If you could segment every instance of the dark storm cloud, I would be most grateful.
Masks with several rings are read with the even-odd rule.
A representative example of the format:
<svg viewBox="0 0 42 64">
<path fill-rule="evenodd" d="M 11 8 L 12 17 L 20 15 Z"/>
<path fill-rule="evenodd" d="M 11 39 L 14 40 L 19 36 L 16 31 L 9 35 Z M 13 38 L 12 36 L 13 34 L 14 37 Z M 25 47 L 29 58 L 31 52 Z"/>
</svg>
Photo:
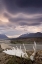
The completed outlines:
<svg viewBox="0 0 42 64">
<path fill-rule="evenodd" d="M 30 13 L 42 13 L 42 0 L 3 0 L 3 4 L 8 12 L 16 14 L 15 13 L 21 12 Z"/>
<path fill-rule="evenodd" d="M 3 0 L 3 4 L 8 11 L 14 13 L 16 10 L 15 0 Z"/>
<path fill-rule="evenodd" d="M 42 33 L 42 0 L 0 0 L 0 33 L 7 34 L 5 35 L 11 36 L 15 35 L 19 35 L 23 33 L 25 33 L 26 29 L 28 32 L 32 32 L 41 31 Z M 23 27 L 23 28 L 22 29 L 22 27 Z M 32 29 L 32 30 L 31 31 L 31 29 Z M 34 31 L 34 29 L 35 29 L 35 30 Z M 14 37 L 15 37 L 16 36 L 14 36 Z"/>
<path fill-rule="evenodd" d="M 0 12 L 4 11 L 3 10 L 2 0 L 0 0 Z"/>
<path fill-rule="evenodd" d="M 5 25 L 0 25 L 0 28 L 5 28 Z"/>
<path fill-rule="evenodd" d="M 22 18 L 16 17 L 18 18 L 10 18 L 9 21 L 12 22 L 16 22 L 23 21 L 27 21 L 30 22 L 28 21 L 33 22 L 42 22 L 42 17 L 38 18 L 27 18 L 23 17 L 25 18 L 20 17 Z"/>
<path fill-rule="evenodd" d="M 2 7 L 0 3 L 0 12 L 2 9 Z"/>
<path fill-rule="evenodd" d="M 15 23 L 21 25 L 30 25 L 28 26 L 33 25 L 33 26 L 40 25 L 42 22 L 42 17 L 38 18 L 29 18 L 31 19 L 27 18 L 11 18 L 8 20 L 12 23 Z"/>
<path fill-rule="evenodd" d="M 39 22 L 35 23 L 36 22 L 32 23 L 33 22 L 30 23 L 22 22 L 18 23 L 22 26 L 26 25 L 29 26 L 34 26 L 42 24 L 40 22 L 38 23 Z"/>
<path fill-rule="evenodd" d="M 42 7 L 42 0 L 16 0 L 16 2 L 18 6 L 23 8 L 24 7 Z"/>
<path fill-rule="evenodd" d="M 12 22 L 17 22 L 24 21 L 28 21 L 30 19 L 22 18 L 10 18 L 9 21 Z"/>
<path fill-rule="evenodd" d="M 2 14 L 4 15 L 4 17 L 8 18 L 12 17 L 7 13 Z"/>
<path fill-rule="evenodd" d="M 9 23 L 10 23 L 9 25 L 9 27 L 12 27 L 12 24 L 11 23 L 13 23 L 14 24 L 15 23 L 16 25 L 28 25 L 31 26 L 32 24 L 33 26 L 40 25 L 42 23 L 42 17 L 39 17 L 39 18 L 26 18 L 20 14 L 20 16 L 15 18 L 14 17 L 10 16 L 10 14 L 14 15 L 14 16 L 17 15 L 18 13 L 21 13 L 26 15 L 27 13 L 31 15 L 31 14 L 34 14 L 37 13 L 38 14 L 40 13 L 42 14 L 42 0 L 2 0 L 2 3 L 5 8 L 6 11 L 8 12 L 3 14 L 5 18 L 6 17 L 9 20 Z M 14 14 L 16 14 L 14 15 Z M 1 8 L 1 7 L 0 8 Z M 11 24 L 11 25 L 10 25 Z"/>
</svg>

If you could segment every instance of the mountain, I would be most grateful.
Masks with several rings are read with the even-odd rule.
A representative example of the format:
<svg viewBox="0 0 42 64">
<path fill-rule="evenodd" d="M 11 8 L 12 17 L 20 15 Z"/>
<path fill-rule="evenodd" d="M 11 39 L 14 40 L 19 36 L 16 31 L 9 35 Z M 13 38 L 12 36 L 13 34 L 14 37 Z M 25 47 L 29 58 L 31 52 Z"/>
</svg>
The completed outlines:
<svg viewBox="0 0 42 64">
<path fill-rule="evenodd" d="M 42 33 L 40 32 L 36 32 L 38 33 L 28 33 L 30 34 L 26 33 L 28 34 L 23 34 L 19 36 L 19 38 L 23 38 L 32 37 L 42 37 Z"/>
<path fill-rule="evenodd" d="M 8 37 L 6 35 L 2 34 L 0 34 L 0 39 L 8 39 Z"/>
</svg>

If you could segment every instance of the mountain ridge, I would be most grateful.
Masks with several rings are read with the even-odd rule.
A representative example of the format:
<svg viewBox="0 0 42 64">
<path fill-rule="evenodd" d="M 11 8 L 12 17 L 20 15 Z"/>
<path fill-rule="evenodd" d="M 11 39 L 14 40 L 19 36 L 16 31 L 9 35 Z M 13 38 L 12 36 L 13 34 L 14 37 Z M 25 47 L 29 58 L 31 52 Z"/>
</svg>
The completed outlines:
<svg viewBox="0 0 42 64">
<path fill-rule="evenodd" d="M 18 37 L 18 38 L 22 38 L 31 37 L 42 37 L 42 33 L 40 32 L 36 32 L 38 33 L 28 33 L 30 34 L 26 33 L 28 34 L 23 34 Z"/>
<path fill-rule="evenodd" d="M 0 34 L 0 39 L 8 39 L 8 37 L 4 34 Z"/>
</svg>

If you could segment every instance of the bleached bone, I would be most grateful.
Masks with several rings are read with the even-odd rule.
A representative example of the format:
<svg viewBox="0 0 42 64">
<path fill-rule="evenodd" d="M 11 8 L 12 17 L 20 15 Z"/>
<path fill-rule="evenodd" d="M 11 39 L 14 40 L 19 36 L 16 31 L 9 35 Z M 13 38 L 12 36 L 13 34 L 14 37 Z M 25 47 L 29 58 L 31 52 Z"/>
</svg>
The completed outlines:
<svg viewBox="0 0 42 64">
<path fill-rule="evenodd" d="M 26 48 L 24 44 L 23 45 L 23 46 L 26 53 Z"/>
<path fill-rule="evenodd" d="M 30 57 L 30 58 L 33 62 L 36 52 L 37 46 L 36 47 L 36 42 L 34 40 L 34 44 L 33 48 L 34 52 L 33 53 Z"/>
<path fill-rule="evenodd" d="M 25 52 L 25 53 L 28 58 L 28 54 L 26 52 L 26 48 L 24 44 L 23 45 Z"/>
<path fill-rule="evenodd" d="M 20 45 L 20 49 L 21 51 L 21 47 Z"/>
<path fill-rule="evenodd" d="M 23 56 L 21 57 L 26 58 L 28 57 L 27 53 L 23 52 L 23 50 L 18 48 L 17 45 L 15 49 L 15 46 L 13 49 L 7 50 L 9 49 L 2 51 L 5 53 L 9 55 L 14 55 L 19 57 Z"/>
<path fill-rule="evenodd" d="M 26 48 L 24 44 L 23 45 L 25 52 L 21 49 L 21 45 L 20 48 L 20 50 L 16 45 L 16 49 L 14 46 L 12 49 L 8 50 L 9 49 L 2 51 L 5 53 L 9 55 L 18 56 L 16 57 L 21 57 L 22 56 L 24 58 L 28 58 L 28 56 L 26 52 Z M 30 58 L 33 62 L 36 52 L 37 46 L 36 47 L 36 42 L 34 42 L 34 44 L 33 48 L 34 52 L 30 57 Z"/>
</svg>

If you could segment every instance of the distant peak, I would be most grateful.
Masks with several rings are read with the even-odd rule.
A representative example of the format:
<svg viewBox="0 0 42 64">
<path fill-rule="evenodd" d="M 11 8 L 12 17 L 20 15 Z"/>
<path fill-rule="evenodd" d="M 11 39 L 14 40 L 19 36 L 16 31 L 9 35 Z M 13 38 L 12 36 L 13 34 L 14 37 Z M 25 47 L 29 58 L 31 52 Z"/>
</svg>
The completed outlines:
<svg viewBox="0 0 42 64">
<path fill-rule="evenodd" d="M 0 34 L 0 39 L 7 39 L 8 37 L 4 34 Z"/>
<path fill-rule="evenodd" d="M 40 33 L 42 32 L 38 32 L 36 33 Z"/>
</svg>

